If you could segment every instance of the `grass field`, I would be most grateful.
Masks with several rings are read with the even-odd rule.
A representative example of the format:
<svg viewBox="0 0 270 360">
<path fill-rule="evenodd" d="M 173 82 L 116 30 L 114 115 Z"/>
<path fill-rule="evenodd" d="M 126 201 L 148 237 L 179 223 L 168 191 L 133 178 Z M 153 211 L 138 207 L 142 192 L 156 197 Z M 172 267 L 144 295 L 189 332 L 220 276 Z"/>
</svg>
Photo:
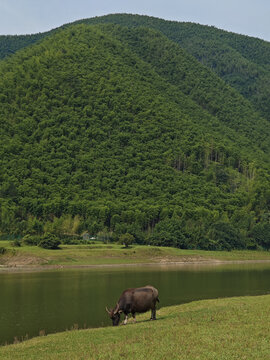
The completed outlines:
<svg viewBox="0 0 270 360">
<path fill-rule="evenodd" d="M 136 325 L 130 318 L 128 325 L 124 326 L 82 330 L 76 330 L 35 338 L 19 344 L 0 347 L 0 359 L 11 360 L 28 360 L 41 359 L 52 360 L 121 359 L 144 360 L 148 359 L 163 360 L 187 360 L 200 359 L 231 360 L 235 359 L 240 360 L 270 360 L 270 334 L 269 330 L 270 316 L 270 294 L 265 296 L 232 298 L 198 301 L 187 304 L 159 309 L 157 313 L 158 320 L 153 322 L 149 321 L 149 314 L 138 316 Z"/>
<path fill-rule="evenodd" d="M 5 266 L 26 266 L 61 265 L 95 265 L 110 264 L 151 263 L 184 262 L 224 261 L 253 260 L 270 260 L 270 252 L 264 251 L 230 251 L 232 252 L 219 251 L 184 250 L 172 248 L 134 245 L 127 249 L 120 245 L 114 244 L 105 244 L 101 243 L 88 245 L 61 245 L 60 250 L 48 250 L 35 246 L 12 247 L 10 241 L 0 241 L 0 247 L 4 247 L 8 250 L 5 255 L 0 255 L 0 265 Z"/>
</svg>

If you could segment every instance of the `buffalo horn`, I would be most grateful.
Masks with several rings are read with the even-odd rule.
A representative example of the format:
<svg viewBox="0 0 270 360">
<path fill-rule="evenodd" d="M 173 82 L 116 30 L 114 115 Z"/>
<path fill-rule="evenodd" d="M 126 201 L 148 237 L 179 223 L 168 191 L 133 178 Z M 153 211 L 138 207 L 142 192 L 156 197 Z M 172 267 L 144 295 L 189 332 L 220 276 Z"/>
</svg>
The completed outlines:
<svg viewBox="0 0 270 360">
<path fill-rule="evenodd" d="M 117 312 L 118 314 L 119 309 L 119 305 L 118 303 L 114 311 L 114 316 Z"/>
</svg>

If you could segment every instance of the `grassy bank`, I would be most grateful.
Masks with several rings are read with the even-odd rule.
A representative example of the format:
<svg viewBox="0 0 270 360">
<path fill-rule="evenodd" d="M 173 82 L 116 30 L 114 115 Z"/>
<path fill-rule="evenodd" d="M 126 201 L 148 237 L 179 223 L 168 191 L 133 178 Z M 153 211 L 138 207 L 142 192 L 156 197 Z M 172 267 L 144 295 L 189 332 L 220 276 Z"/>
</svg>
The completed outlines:
<svg viewBox="0 0 270 360">
<path fill-rule="evenodd" d="M 35 338 L 17 345 L 11 345 L 0 348 L 0 359 L 25 360 L 38 359 L 55 360 L 63 359 L 67 360 L 82 359 L 151 359 L 177 359 L 181 360 L 206 359 L 248 359 L 265 360 L 270 358 L 270 335 L 269 331 L 270 311 L 270 295 L 265 296 L 232 298 L 200 301 L 187 304 L 159 309 L 157 315 L 158 319 L 155 323 L 148 320 L 150 314 L 139 316 L 137 324 L 133 324 L 131 319 L 127 326 L 71 331 Z"/>
<path fill-rule="evenodd" d="M 172 248 L 134 245 L 127 249 L 120 245 L 114 244 L 103 244 L 103 243 L 87 245 L 61 245 L 60 250 L 49 250 L 34 246 L 12 247 L 10 241 L 0 241 L 0 247 L 5 247 L 7 250 L 5 254 L 0 256 L 0 265 L 5 266 L 29 266 L 60 265 L 64 266 L 81 265 L 123 264 L 150 263 L 185 262 L 225 261 L 252 260 L 270 260 L 270 252 L 264 251 L 230 251 L 232 252 L 220 251 L 184 250 Z"/>
</svg>

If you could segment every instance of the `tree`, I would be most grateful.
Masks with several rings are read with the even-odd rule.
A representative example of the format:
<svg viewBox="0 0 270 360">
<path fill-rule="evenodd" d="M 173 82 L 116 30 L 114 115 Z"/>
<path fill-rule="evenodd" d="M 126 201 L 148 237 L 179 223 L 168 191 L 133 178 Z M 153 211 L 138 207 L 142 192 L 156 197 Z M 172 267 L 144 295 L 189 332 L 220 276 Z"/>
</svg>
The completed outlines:
<svg viewBox="0 0 270 360">
<path fill-rule="evenodd" d="M 126 233 L 121 235 L 120 234 L 119 242 L 127 248 L 134 242 L 134 236 L 128 233 Z"/>
<path fill-rule="evenodd" d="M 256 243 L 262 247 L 267 250 L 270 250 L 270 223 L 261 223 L 263 224 L 259 224 L 255 225 L 251 232 L 251 236 L 255 241 Z"/>
<path fill-rule="evenodd" d="M 213 249 L 215 250 L 227 250 L 229 251 L 233 249 L 244 249 L 245 247 L 245 243 L 238 229 L 237 229 L 230 224 L 231 223 L 225 222 L 220 221 L 215 223 L 211 226 L 211 227 L 208 233 L 208 237 L 212 242 L 212 247 L 214 247 L 213 244 L 214 243 L 216 244 L 216 248 Z"/>
<path fill-rule="evenodd" d="M 150 241 L 153 245 L 162 246 L 169 246 L 176 247 L 184 249 L 191 248 L 193 247 L 192 242 L 185 230 L 180 220 L 175 217 L 170 219 L 168 218 L 160 222 L 156 225 L 152 235 L 150 237 Z"/>
</svg>

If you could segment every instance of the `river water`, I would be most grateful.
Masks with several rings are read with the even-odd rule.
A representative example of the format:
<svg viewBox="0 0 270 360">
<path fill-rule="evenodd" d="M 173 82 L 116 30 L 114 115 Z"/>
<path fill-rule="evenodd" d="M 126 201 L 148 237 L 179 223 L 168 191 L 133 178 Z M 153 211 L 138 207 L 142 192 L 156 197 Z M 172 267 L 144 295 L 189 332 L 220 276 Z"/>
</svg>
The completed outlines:
<svg viewBox="0 0 270 360">
<path fill-rule="evenodd" d="M 19 340 L 45 334 L 62 331 L 73 328 L 95 327 L 112 325 L 105 310 L 105 306 L 114 307 L 122 291 L 127 288 L 143 286 L 150 284 L 156 287 L 159 291 L 160 302 L 159 307 L 185 303 L 196 300 L 223 297 L 270 294 L 270 264 L 246 264 L 244 265 L 222 265 L 208 266 L 204 265 L 172 266 L 145 266 L 93 269 L 62 270 L 27 273 L 0 273 L 0 344 L 13 343 L 15 338 Z"/>
</svg>

